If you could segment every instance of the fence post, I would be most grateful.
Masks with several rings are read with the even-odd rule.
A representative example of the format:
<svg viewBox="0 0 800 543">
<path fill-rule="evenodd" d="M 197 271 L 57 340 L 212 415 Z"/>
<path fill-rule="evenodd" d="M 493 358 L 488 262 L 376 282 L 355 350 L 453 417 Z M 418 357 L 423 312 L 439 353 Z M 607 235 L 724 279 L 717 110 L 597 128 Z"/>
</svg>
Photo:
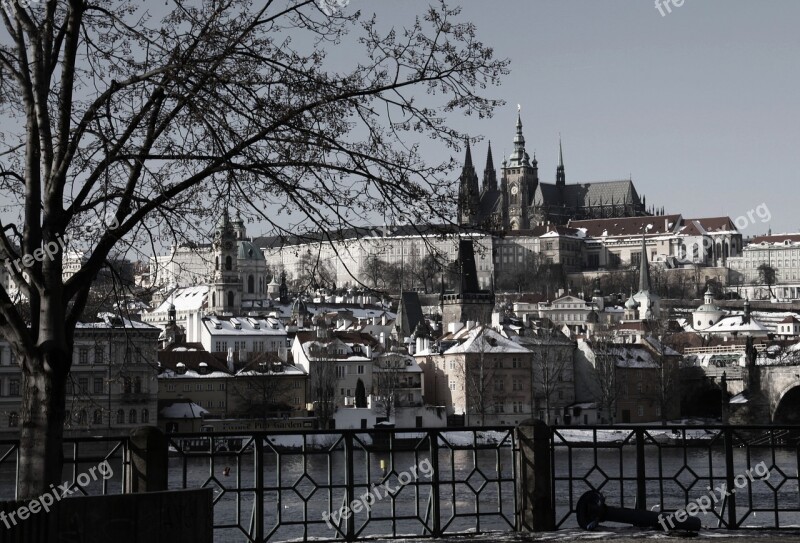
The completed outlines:
<svg viewBox="0 0 800 543">
<path fill-rule="evenodd" d="M 355 467 L 354 452 L 354 444 L 353 433 L 349 431 L 345 431 L 344 438 L 345 470 L 345 490 L 347 513 L 345 520 L 346 525 L 345 534 L 346 541 L 355 541 L 355 521 L 353 513 L 349 508 L 355 499 L 354 480 L 354 471 Z"/>
<path fill-rule="evenodd" d="M 645 458 L 645 453 L 644 442 L 645 438 L 643 429 L 635 428 L 636 450 L 636 493 L 635 508 L 638 510 L 647 510 L 646 499 Z"/>
<path fill-rule="evenodd" d="M 734 487 L 734 465 L 733 442 L 733 432 L 731 426 L 726 426 L 723 431 L 724 433 L 724 439 L 726 470 L 726 492 L 730 492 Z M 727 498 L 727 511 L 728 517 L 726 529 L 737 529 L 738 525 L 737 520 L 735 494 L 731 493 Z"/>
<path fill-rule="evenodd" d="M 438 441 L 440 433 L 436 430 L 428 432 L 430 452 L 430 460 L 433 474 L 431 481 L 432 519 L 431 517 L 432 531 L 431 536 L 435 538 L 441 537 L 442 533 L 441 528 L 440 493 L 439 454 L 439 446 Z"/>
<path fill-rule="evenodd" d="M 145 426 L 132 430 L 129 441 L 129 458 L 127 474 L 127 489 L 129 493 L 138 493 L 168 490 L 168 441 L 164 433 L 154 426 Z"/>
<path fill-rule="evenodd" d="M 516 458 L 517 468 L 516 490 L 518 511 L 516 525 L 516 531 L 551 531 L 555 529 L 555 509 L 553 504 L 551 458 L 551 432 L 547 424 L 540 420 L 529 419 L 523 422 L 516 428 L 519 450 Z"/>
</svg>

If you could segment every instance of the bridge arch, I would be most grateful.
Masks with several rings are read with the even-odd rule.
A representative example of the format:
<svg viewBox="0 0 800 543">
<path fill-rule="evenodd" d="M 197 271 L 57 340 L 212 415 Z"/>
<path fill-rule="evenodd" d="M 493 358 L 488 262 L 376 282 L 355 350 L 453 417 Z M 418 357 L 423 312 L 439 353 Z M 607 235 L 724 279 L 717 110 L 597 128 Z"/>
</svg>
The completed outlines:
<svg viewBox="0 0 800 543">
<path fill-rule="evenodd" d="M 786 424 L 800 424 L 800 381 L 796 381 L 783 388 L 774 405 L 771 418 L 773 423 Z"/>
</svg>

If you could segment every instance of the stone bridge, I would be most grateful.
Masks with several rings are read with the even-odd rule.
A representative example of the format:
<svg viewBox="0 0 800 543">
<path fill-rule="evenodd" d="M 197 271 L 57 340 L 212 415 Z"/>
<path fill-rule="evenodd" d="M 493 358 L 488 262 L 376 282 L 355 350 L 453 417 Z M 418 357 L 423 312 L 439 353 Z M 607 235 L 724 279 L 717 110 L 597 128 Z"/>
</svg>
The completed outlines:
<svg viewBox="0 0 800 543">
<path fill-rule="evenodd" d="M 793 364 L 789 365 L 764 365 L 758 366 L 760 389 L 764 404 L 762 409 L 768 408 L 768 413 L 762 413 L 762 416 L 768 414 L 769 418 L 768 422 L 795 423 L 800 422 L 800 364 Z"/>
</svg>

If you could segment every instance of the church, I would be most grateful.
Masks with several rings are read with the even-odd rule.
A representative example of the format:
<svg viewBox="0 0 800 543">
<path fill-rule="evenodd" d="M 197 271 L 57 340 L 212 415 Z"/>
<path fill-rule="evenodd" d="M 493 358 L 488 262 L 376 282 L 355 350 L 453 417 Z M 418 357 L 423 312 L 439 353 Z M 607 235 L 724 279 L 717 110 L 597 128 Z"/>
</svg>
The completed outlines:
<svg viewBox="0 0 800 543">
<path fill-rule="evenodd" d="M 521 113 L 518 113 L 513 153 L 502 162 L 499 187 L 490 144 L 483 176 L 483 183 L 479 185 L 479 181 L 472 159 L 471 150 L 468 143 L 462 172 L 459 179 L 458 222 L 460 226 L 479 228 L 494 232 L 524 230 L 546 225 L 565 225 L 571 220 L 646 216 L 660 214 L 664 211 L 647 210 L 644 197 L 640 198 L 632 181 L 626 180 L 567 184 L 562 149 L 559 141 L 559 162 L 554 183 L 539 182 L 538 163 L 534 154 L 532 161 L 526 150 L 522 126 Z"/>
</svg>

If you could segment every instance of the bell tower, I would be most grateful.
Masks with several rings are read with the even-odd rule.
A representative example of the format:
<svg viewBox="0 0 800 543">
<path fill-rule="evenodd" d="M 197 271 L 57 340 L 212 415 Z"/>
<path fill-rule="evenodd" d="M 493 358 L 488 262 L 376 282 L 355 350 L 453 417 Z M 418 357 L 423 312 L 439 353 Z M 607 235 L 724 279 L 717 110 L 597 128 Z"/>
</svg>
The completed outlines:
<svg viewBox="0 0 800 543">
<path fill-rule="evenodd" d="M 210 311 L 219 314 L 229 313 L 234 314 L 240 310 L 242 290 L 238 270 L 237 259 L 238 255 L 237 232 L 230 220 L 227 208 L 217 224 L 215 230 L 213 243 L 214 259 L 214 283 L 211 290 L 211 302 L 209 306 Z"/>
<path fill-rule="evenodd" d="M 514 150 L 507 161 L 505 161 L 502 170 L 502 181 L 504 193 L 504 202 L 507 202 L 506 223 L 506 228 L 513 230 L 527 229 L 530 227 L 529 208 L 534 193 L 538 184 L 536 169 L 531 163 L 530 158 L 525 149 L 525 141 L 522 129 L 521 112 L 522 107 L 518 106 L 518 116 L 514 141 Z"/>
</svg>

